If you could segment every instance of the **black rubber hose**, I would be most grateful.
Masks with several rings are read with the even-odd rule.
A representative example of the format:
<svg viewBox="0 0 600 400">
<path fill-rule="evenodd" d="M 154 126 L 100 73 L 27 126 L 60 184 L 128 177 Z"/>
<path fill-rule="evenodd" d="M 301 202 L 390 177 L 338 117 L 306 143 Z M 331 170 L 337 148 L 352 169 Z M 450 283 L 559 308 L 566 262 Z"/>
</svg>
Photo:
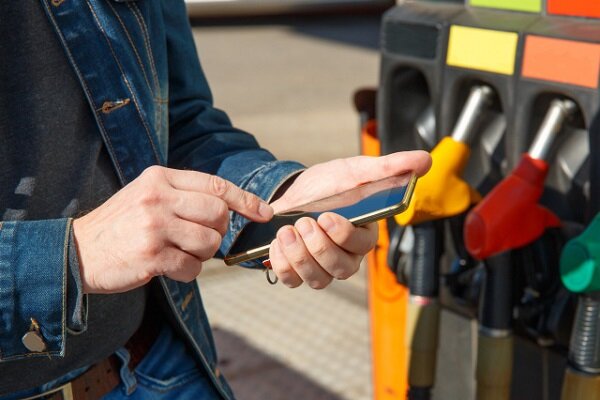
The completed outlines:
<svg viewBox="0 0 600 400">
<path fill-rule="evenodd" d="M 409 287 L 410 295 L 429 297 L 438 297 L 439 293 L 439 264 L 442 248 L 442 236 L 441 223 L 437 222 L 427 222 L 413 226 L 414 238 L 414 246 L 411 255 L 411 261 Z"/>
<path fill-rule="evenodd" d="M 510 251 L 489 258 L 485 260 L 485 277 L 482 292 L 481 304 L 479 308 L 479 316 L 480 326 L 488 329 L 505 330 L 512 330 L 512 320 L 513 298 L 512 290 L 513 268 Z"/>
<path fill-rule="evenodd" d="M 416 387 L 418 388 L 410 388 L 408 392 L 407 400 L 430 400 L 431 398 L 431 388 L 420 388 Z"/>
</svg>

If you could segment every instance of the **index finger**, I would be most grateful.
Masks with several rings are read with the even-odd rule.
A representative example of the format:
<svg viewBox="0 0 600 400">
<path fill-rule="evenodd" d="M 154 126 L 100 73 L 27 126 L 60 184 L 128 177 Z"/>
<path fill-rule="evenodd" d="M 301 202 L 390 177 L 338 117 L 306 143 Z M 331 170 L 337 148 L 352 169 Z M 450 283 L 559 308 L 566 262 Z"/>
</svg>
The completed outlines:
<svg viewBox="0 0 600 400">
<path fill-rule="evenodd" d="M 273 213 L 273 208 L 257 196 L 249 192 L 243 190 L 229 181 L 217 176 L 196 171 L 169 169 L 165 169 L 165 176 L 172 187 L 179 190 L 201 192 L 220 198 L 226 203 L 229 209 L 235 211 L 248 218 L 254 221 L 261 222 L 271 220 Z"/>
</svg>

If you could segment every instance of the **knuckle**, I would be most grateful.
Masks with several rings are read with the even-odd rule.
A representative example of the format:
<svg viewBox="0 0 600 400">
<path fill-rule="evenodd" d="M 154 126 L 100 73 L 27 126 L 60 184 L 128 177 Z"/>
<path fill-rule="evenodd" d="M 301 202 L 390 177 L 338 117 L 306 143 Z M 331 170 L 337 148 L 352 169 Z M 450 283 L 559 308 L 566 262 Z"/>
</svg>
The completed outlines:
<svg viewBox="0 0 600 400">
<path fill-rule="evenodd" d="M 149 235 L 153 234 L 153 232 L 160 230 L 162 227 L 162 219 L 153 213 L 146 209 L 143 209 L 142 214 L 139 218 L 138 222 L 141 228 L 142 232 L 146 232 Z"/>
<path fill-rule="evenodd" d="M 171 267 L 171 273 L 168 274 L 172 276 L 174 272 L 178 281 L 184 282 L 188 283 L 194 280 L 200 273 L 203 265 L 202 262 L 190 256 L 185 254 L 181 254 L 173 260 Z"/>
<path fill-rule="evenodd" d="M 227 191 L 228 189 L 228 185 L 226 181 L 222 178 L 218 176 L 214 175 L 210 175 L 209 177 L 210 181 L 210 187 L 213 194 L 220 197 L 224 195 Z"/>
<path fill-rule="evenodd" d="M 326 288 L 329 284 L 331 280 L 329 279 L 322 279 L 318 280 L 310 280 L 308 283 L 311 288 L 316 290 L 320 290 Z"/>
<path fill-rule="evenodd" d="M 297 255 L 291 260 L 293 265 L 302 266 L 308 264 L 311 260 L 310 255 L 309 257 L 306 253 L 302 253 Z"/>
<path fill-rule="evenodd" d="M 164 175 L 164 167 L 157 165 L 153 165 L 148 167 L 144 170 L 140 176 L 146 180 L 154 181 L 160 179 L 165 176 Z"/>
<path fill-rule="evenodd" d="M 222 237 L 227 231 L 230 219 L 229 214 L 229 209 L 227 205 L 224 201 L 219 201 L 215 204 L 215 208 L 213 216 L 213 224 L 215 228 L 219 233 Z"/>
<path fill-rule="evenodd" d="M 229 227 L 229 219 L 225 220 L 223 220 L 220 225 L 216 228 L 220 236 L 221 241 L 226 234 L 227 234 Z"/>
<path fill-rule="evenodd" d="M 171 259 L 166 262 L 164 268 L 163 274 L 166 274 L 176 272 L 180 273 L 187 270 L 187 258 L 183 253 L 179 253 Z"/>
<path fill-rule="evenodd" d="M 330 248 L 326 243 L 320 243 L 316 245 L 311 249 L 312 256 L 313 255 L 316 259 L 321 258 L 325 256 L 329 252 Z"/>
<path fill-rule="evenodd" d="M 344 248 L 352 243 L 354 238 L 356 238 L 357 228 L 353 227 L 354 226 L 350 226 L 346 228 L 348 229 L 340 229 L 341 232 L 337 241 L 339 246 L 343 247 Z"/>
<path fill-rule="evenodd" d="M 371 223 L 365 227 L 367 230 L 367 235 L 368 237 L 367 242 L 370 248 L 374 247 L 377 243 L 379 238 L 379 229 L 377 223 Z"/>
<path fill-rule="evenodd" d="M 196 263 L 199 265 L 194 265 L 192 268 L 188 267 L 182 275 L 181 277 L 181 281 L 185 283 L 189 283 L 193 281 L 197 278 L 200 273 L 202 269 L 202 263 Z"/>
<path fill-rule="evenodd" d="M 228 206 L 226 202 L 221 200 L 218 200 L 215 205 L 215 214 L 216 218 L 220 220 L 223 219 L 227 219 L 229 215 L 229 210 Z"/>
<path fill-rule="evenodd" d="M 242 196 L 241 200 L 244 207 L 247 209 L 253 210 L 257 210 L 259 205 L 259 201 L 257 197 L 247 192 L 242 192 L 241 196 Z"/>
<path fill-rule="evenodd" d="M 294 275 L 294 270 L 292 269 L 290 265 L 285 265 L 287 266 L 279 267 L 276 272 L 280 279 L 285 280 L 290 280 Z"/>
<path fill-rule="evenodd" d="M 302 281 L 296 277 L 292 269 L 290 268 L 286 268 L 283 270 L 279 271 L 278 276 L 281 281 L 284 285 L 288 287 L 293 288 L 297 287 L 301 285 Z"/>
<path fill-rule="evenodd" d="M 215 207 L 214 216 L 216 224 L 219 228 L 221 232 L 226 232 L 229 221 L 229 209 L 227 205 L 224 201 L 218 201 Z"/>
<path fill-rule="evenodd" d="M 289 264 L 275 267 L 274 273 L 275 272 L 279 279 L 284 285 L 288 287 L 293 288 L 300 286 L 302 282 L 297 275 L 293 269 Z"/>
<path fill-rule="evenodd" d="M 207 250 L 210 254 L 209 256 L 211 256 L 215 254 L 219 248 L 221 243 L 221 236 L 217 231 L 210 229 L 208 229 L 206 235 L 205 242 Z"/>
<path fill-rule="evenodd" d="M 381 168 L 386 174 L 390 173 L 394 171 L 392 162 L 390 157 L 381 157 L 380 160 L 382 161 Z"/>
<path fill-rule="evenodd" d="M 163 241 L 158 239 L 155 235 L 146 235 L 142 241 L 141 252 L 144 257 L 152 259 L 158 257 L 163 251 L 165 246 Z"/>
<path fill-rule="evenodd" d="M 153 276 L 154 275 L 149 272 L 150 271 L 142 270 L 138 272 L 138 280 L 141 282 L 147 283 L 148 282 L 152 279 Z"/>
<path fill-rule="evenodd" d="M 152 185 L 148 185 L 148 187 L 144 189 L 143 193 L 139 196 L 139 202 L 142 207 L 150 207 L 155 206 L 162 201 L 162 195 L 161 191 Z"/>
<path fill-rule="evenodd" d="M 190 283 L 197 277 L 189 273 L 185 273 L 187 274 L 182 274 L 178 280 L 183 283 Z"/>
<path fill-rule="evenodd" d="M 353 275 L 355 274 L 358 269 L 358 266 L 351 265 L 353 266 L 349 267 L 345 266 L 347 267 L 340 266 L 334 269 L 332 272 L 333 277 L 338 280 L 345 280 L 349 278 Z"/>
<path fill-rule="evenodd" d="M 375 248 L 377 244 L 378 240 L 378 236 L 377 231 L 376 232 L 371 238 L 368 242 L 368 250 L 367 252 Z"/>
<path fill-rule="evenodd" d="M 280 278 L 281 281 L 286 287 L 291 288 L 295 288 L 299 287 L 302 283 L 302 281 L 297 279 L 285 278 Z"/>
</svg>

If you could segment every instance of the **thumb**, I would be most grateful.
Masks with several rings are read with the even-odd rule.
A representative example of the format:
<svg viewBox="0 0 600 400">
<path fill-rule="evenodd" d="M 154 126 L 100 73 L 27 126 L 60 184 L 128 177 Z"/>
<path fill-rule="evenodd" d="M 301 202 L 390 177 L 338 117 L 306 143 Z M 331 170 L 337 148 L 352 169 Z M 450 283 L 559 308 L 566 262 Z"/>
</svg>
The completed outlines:
<svg viewBox="0 0 600 400">
<path fill-rule="evenodd" d="M 414 151 L 409 151 L 397 152 L 378 157 L 361 157 L 360 161 L 356 167 L 361 175 L 367 176 L 372 180 L 381 179 L 390 176 L 400 175 L 412 171 L 418 176 L 424 175 L 431 168 L 431 156 L 426 152 L 419 149 Z"/>
</svg>

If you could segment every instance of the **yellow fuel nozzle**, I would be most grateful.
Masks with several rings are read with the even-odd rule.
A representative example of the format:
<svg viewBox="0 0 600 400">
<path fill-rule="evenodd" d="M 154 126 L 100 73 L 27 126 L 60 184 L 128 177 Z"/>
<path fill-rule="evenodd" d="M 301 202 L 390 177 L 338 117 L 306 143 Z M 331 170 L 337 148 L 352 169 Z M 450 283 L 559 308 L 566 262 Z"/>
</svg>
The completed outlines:
<svg viewBox="0 0 600 400">
<path fill-rule="evenodd" d="M 474 133 L 474 129 L 484 107 L 490 102 L 493 92 L 489 86 L 482 85 L 473 87 L 454 129 L 452 136 L 443 138 L 431 152 L 432 166 L 428 173 L 419 179 L 411 202 L 407 210 L 395 217 L 396 221 L 401 225 L 412 225 L 432 220 L 445 218 L 457 215 L 465 211 L 472 205 L 481 200 L 480 194 L 465 181 L 461 177 L 470 155 L 469 143 Z"/>
<path fill-rule="evenodd" d="M 427 221 L 450 217 L 462 213 L 481 199 L 480 194 L 460 177 L 467 162 L 470 154 L 469 146 L 450 137 L 445 137 L 440 142 L 431 152 L 432 162 L 431 168 L 427 174 L 420 178 L 415 188 L 412 199 L 407 210 L 395 217 L 398 223 L 402 225 L 412 225 Z"/>
</svg>

